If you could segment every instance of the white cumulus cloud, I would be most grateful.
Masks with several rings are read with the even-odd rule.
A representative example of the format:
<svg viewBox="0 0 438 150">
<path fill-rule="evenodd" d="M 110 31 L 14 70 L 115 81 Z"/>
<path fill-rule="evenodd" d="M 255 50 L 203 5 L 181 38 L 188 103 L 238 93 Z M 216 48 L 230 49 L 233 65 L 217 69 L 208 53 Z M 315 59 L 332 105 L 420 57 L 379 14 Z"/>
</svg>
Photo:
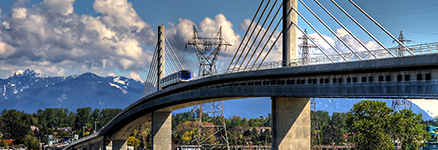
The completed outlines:
<svg viewBox="0 0 438 150">
<path fill-rule="evenodd" d="M 143 82 L 143 81 L 140 75 L 136 72 L 130 72 L 128 77 L 133 79 L 136 80 Z"/>
<path fill-rule="evenodd" d="M 25 0 L 18 0 L 12 7 L 11 14 L 2 14 L 3 21 L 0 26 L 0 70 L 5 70 L 30 69 L 39 70 L 49 75 L 62 75 L 71 73 L 92 72 L 101 75 L 107 75 L 115 70 L 126 71 L 138 71 L 145 70 L 149 65 L 152 55 L 151 50 L 144 49 L 143 46 L 154 46 L 156 41 L 156 36 L 150 25 L 141 19 L 133 8 L 131 3 L 126 0 L 96 0 L 93 6 L 96 12 L 101 13 L 97 17 L 86 15 L 75 14 L 73 4 L 76 0 L 45 0 L 30 7 L 25 7 Z"/>
</svg>

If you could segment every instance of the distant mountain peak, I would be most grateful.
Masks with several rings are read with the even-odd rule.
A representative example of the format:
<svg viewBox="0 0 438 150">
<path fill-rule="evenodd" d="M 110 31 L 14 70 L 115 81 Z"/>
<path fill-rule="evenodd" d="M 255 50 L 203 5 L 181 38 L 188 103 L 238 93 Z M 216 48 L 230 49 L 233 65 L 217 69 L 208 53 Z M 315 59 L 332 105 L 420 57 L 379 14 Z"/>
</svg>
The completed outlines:
<svg viewBox="0 0 438 150">
<path fill-rule="evenodd" d="M 99 76 L 95 74 L 90 72 L 86 72 L 87 73 L 83 73 L 81 76 L 80 74 L 80 77 L 89 78 L 94 78 Z"/>
<path fill-rule="evenodd" d="M 18 70 L 13 73 L 10 77 L 23 77 L 27 76 L 38 77 L 46 77 L 45 75 L 38 73 L 37 73 L 33 70 L 28 69 L 24 70 Z"/>
</svg>

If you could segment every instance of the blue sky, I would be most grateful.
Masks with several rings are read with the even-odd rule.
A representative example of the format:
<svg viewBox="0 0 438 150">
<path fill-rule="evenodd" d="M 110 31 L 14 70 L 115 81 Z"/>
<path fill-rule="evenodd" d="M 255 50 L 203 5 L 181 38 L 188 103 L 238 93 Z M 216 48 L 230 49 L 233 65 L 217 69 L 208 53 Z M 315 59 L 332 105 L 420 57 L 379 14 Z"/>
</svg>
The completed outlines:
<svg viewBox="0 0 438 150">
<path fill-rule="evenodd" d="M 191 35 L 188 25 L 193 24 L 197 25 L 202 35 L 210 35 L 215 33 L 220 25 L 227 26 L 225 38 L 236 46 L 244 34 L 247 26 L 245 19 L 251 19 L 261 1 L 248 0 L 228 1 L 216 1 L 194 0 L 190 1 L 172 0 L 153 1 L 137 0 L 60 0 L 0 0 L 1 13 L 0 36 L 0 78 L 6 78 L 16 70 L 32 69 L 50 76 L 61 76 L 91 72 L 104 76 L 111 75 L 121 75 L 144 80 L 156 37 L 157 27 L 160 23 L 166 26 L 167 35 L 179 52 L 180 57 L 186 57 L 184 64 L 187 68 L 197 68 L 197 60 L 193 59 L 194 54 L 183 50 L 184 43 Z M 402 29 L 406 38 L 412 40 L 412 44 L 430 43 L 438 41 L 438 29 L 436 28 L 438 11 L 438 1 L 432 0 L 411 1 L 407 0 L 389 1 L 375 0 L 359 1 L 354 1 L 396 37 Z M 398 45 L 392 43 L 392 39 L 371 22 L 346 0 L 335 0 L 340 4 L 387 47 L 393 47 Z M 328 0 L 319 1 L 359 38 L 375 48 L 376 44 L 344 15 Z M 335 31 L 344 36 L 341 32 L 336 30 L 341 28 L 312 1 L 304 1 L 310 7 Z M 335 41 L 334 36 L 323 27 L 300 3 L 299 10 L 320 32 Z M 227 63 L 237 47 L 232 47 L 230 51 L 226 52 L 221 55 L 219 67 L 220 71 Z M 303 21 L 299 20 L 300 27 L 307 28 L 309 33 L 313 32 Z M 269 60 L 274 61 L 279 58 L 279 53 L 273 53 Z M 320 43 L 324 47 L 324 43 Z"/>
</svg>

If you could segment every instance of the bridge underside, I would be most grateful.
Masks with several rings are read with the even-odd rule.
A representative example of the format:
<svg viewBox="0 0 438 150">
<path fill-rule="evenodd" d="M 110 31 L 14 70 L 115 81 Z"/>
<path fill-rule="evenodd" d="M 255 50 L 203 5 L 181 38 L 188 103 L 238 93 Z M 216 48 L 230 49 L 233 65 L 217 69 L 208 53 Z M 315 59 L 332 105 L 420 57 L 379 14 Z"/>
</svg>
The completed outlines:
<svg viewBox="0 0 438 150">
<path fill-rule="evenodd" d="M 135 127 L 143 123 L 152 119 L 151 114 L 157 111 L 165 111 L 170 112 L 182 108 L 198 104 L 216 101 L 248 97 L 299 98 L 308 98 L 312 97 L 321 98 L 331 98 L 335 97 L 344 98 L 410 98 L 414 99 L 419 98 L 434 99 L 438 98 L 438 54 L 429 55 L 391 59 L 375 60 L 345 63 L 308 66 L 293 67 L 237 73 L 213 76 L 170 87 L 142 98 L 125 109 L 112 120 L 100 131 L 93 137 L 89 138 L 73 143 L 72 146 L 84 143 L 98 137 L 104 136 L 113 140 L 121 139 L 126 139 Z"/>
</svg>

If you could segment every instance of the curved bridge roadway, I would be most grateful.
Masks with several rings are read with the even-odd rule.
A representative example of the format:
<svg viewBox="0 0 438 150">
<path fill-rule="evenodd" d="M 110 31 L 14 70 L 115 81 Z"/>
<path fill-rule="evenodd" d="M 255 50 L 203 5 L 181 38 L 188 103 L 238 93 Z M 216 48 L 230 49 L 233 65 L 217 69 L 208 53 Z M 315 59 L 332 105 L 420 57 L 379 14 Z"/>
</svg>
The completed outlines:
<svg viewBox="0 0 438 150">
<path fill-rule="evenodd" d="M 125 141 L 135 128 L 139 125 L 152 119 L 153 112 L 168 112 L 185 107 L 207 102 L 248 97 L 271 97 L 273 101 L 272 110 L 274 118 L 273 137 L 273 147 L 281 148 L 281 144 L 288 146 L 295 144 L 289 141 L 304 142 L 303 148 L 310 149 L 310 139 L 309 97 L 327 98 L 331 97 L 350 98 L 438 98 L 438 54 L 424 55 L 343 63 L 291 67 L 234 73 L 212 76 L 173 86 L 154 93 L 140 99 L 126 108 L 95 134 L 72 143 L 63 149 L 85 148 L 90 149 L 104 149 L 112 142 L 112 149 L 124 149 Z M 166 123 L 160 122 L 152 122 L 161 126 Z M 292 118 L 292 123 L 282 121 Z M 292 129 L 298 124 L 298 129 Z M 295 114 L 291 116 L 283 113 Z M 285 125 L 289 129 L 283 129 Z M 295 101 L 289 104 L 288 101 Z M 121 144 L 116 143 L 121 140 Z M 288 108 L 280 108 L 283 106 Z"/>
</svg>

